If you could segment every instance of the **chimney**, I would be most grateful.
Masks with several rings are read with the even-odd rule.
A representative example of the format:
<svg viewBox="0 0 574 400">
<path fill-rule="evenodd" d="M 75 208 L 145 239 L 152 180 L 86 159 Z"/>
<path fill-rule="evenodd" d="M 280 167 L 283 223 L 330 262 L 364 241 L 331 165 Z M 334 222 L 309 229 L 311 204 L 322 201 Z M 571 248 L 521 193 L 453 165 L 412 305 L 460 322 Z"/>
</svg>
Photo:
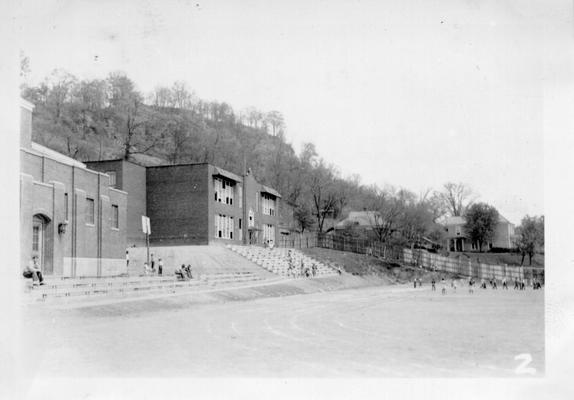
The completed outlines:
<svg viewBox="0 0 574 400">
<path fill-rule="evenodd" d="M 32 136 L 32 113 L 34 108 L 33 104 L 21 98 L 20 104 L 21 104 L 20 111 L 21 109 L 20 128 L 20 146 L 23 148 L 31 148 Z"/>
</svg>

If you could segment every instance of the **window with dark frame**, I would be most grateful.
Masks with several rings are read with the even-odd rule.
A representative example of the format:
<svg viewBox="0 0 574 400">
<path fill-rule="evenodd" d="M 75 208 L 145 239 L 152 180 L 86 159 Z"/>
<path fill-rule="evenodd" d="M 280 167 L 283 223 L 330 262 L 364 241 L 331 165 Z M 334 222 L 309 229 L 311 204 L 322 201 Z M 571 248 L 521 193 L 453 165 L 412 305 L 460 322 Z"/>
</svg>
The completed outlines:
<svg viewBox="0 0 574 400">
<path fill-rule="evenodd" d="M 69 204 L 68 193 L 65 193 L 64 196 L 64 201 L 65 217 L 66 222 L 69 218 Z"/>
<path fill-rule="evenodd" d="M 89 224 L 94 225 L 95 223 L 95 204 L 94 199 L 88 198 L 86 198 L 86 223 Z"/>
<path fill-rule="evenodd" d="M 119 229 L 119 209 L 118 205 L 112 205 L 112 228 Z"/>
<path fill-rule="evenodd" d="M 114 171 L 107 171 L 106 174 L 109 175 L 109 186 L 116 186 L 116 172 Z"/>
</svg>

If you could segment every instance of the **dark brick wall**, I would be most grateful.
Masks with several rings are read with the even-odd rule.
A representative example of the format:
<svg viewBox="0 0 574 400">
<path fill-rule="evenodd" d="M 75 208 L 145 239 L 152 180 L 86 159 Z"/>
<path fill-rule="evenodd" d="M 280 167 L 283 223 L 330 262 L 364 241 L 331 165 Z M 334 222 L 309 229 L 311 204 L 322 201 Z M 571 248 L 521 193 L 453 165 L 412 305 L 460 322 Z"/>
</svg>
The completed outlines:
<svg viewBox="0 0 574 400">
<path fill-rule="evenodd" d="M 147 214 L 150 218 L 152 233 L 149 240 L 155 245 L 188 244 L 208 244 L 208 232 L 209 228 L 208 207 L 209 192 L 208 177 L 208 164 L 194 164 L 159 167 L 147 167 Z"/>
<path fill-rule="evenodd" d="M 147 192 L 146 188 L 147 184 L 146 172 L 146 168 L 129 162 L 123 162 L 122 175 L 122 180 L 120 188 L 128 193 L 127 202 L 127 239 L 129 245 L 143 245 L 146 241 L 141 224 L 141 217 L 147 215 L 147 204 L 146 200 Z"/>
</svg>

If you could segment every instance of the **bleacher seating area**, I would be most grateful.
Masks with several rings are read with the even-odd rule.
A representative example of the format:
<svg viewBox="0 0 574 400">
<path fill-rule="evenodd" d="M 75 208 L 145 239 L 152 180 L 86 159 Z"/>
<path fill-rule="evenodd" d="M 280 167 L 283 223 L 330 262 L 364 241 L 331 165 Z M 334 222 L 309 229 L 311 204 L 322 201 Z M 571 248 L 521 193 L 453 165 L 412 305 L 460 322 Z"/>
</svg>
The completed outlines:
<svg viewBox="0 0 574 400">
<path fill-rule="evenodd" d="M 74 278 L 51 278 L 45 279 L 45 284 L 41 286 L 32 286 L 32 279 L 25 279 L 25 292 L 29 302 L 60 300 L 72 299 L 85 300 L 108 298 L 122 298 L 185 292 L 207 290 L 216 287 L 236 286 L 245 283 L 251 283 L 264 280 L 261 276 L 252 272 L 240 271 L 233 272 L 206 274 L 201 274 L 192 279 L 184 280 L 178 280 L 174 275 L 124 276 L 100 278 L 96 277 Z"/>
<path fill-rule="evenodd" d="M 304 254 L 300 250 L 285 248 L 265 248 L 257 246 L 248 246 L 228 245 L 227 247 L 270 272 L 287 277 L 298 277 L 301 273 L 301 267 L 311 269 L 314 264 L 316 268 L 316 277 L 337 275 L 338 273 L 334 268 L 324 263 L 318 261 Z M 292 268 L 289 268 L 291 264 Z"/>
<path fill-rule="evenodd" d="M 260 282 L 270 282 L 288 277 L 302 277 L 302 269 L 315 267 L 317 277 L 333 276 L 338 274 L 335 269 L 306 255 L 296 249 L 276 248 L 272 249 L 255 246 L 182 246 L 178 248 L 153 248 L 157 257 L 162 257 L 165 262 L 162 277 L 156 274 L 144 275 L 142 267 L 146 249 L 129 249 L 132 256 L 127 274 L 122 276 L 108 277 L 83 277 L 79 278 L 45 277 L 45 285 L 33 287 L 31 278 L 23 280 L 27 302 L 50 301 L 62 302 L 75 301 L 88 301 L 102 299 L 114 299 L 171 294 L 176 293 L 199 292 L 219 287 L 223 288 L 243 286 Z M 192 266 L 193 279 L 178 280 L 174 273 L 176 266 L 186 263 Z"/>
</svg>

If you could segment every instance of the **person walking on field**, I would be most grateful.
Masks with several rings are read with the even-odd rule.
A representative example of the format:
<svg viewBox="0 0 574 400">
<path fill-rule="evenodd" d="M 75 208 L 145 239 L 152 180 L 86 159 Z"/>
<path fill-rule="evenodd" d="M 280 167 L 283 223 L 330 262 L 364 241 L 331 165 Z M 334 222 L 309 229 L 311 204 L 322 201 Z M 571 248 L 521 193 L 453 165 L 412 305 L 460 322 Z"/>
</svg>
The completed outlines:
<svg viewBox="0 0 574 400">
<path fill-rule="evenodd" d="M 155 265 L 154 254 L 152 253 L 150 254 L 151 258 L 150 262 L 151 266 L 151 270 L 152 274 L 155 274 Z"/>
<path fill-rule="evenodd" d="M 441 285 L 442 287 L 441 292 L 444 296 L 446 294 L 447 286 L 445 278 L 443 277 L 441 280 Z"/>
<path fill-rule="evenodd" d="M 126 249 L 126 267 L 129 268 L 129 263 L 130 259 L 129 254 L 129 250 Z"/>
<path fill-rule="evenodd" d="M 163 263 L 162 258 L 159 258 L 158 261 L 158 276 L 162 276 L 163 267 Z"/>
<path fill-rule="evenodd" d="M 508 290 L 507 281 L 506 283 L 506 278 L 505 276 L 502 280 L 502 289 L 504 290 Z"/>
<path fill-rule="evenodd" d="M 471 276 L 469 279 L 468 286 L 469 284 L 469 293 L 474 293 L 473 286 L 474 283 Z"/>
<path fill-rule="evenodd" d="M 436 282 L 434 277 L 433 276 L 431 283 L 431 289 L 432 291 L 436 291 Z"/>
</svg>

